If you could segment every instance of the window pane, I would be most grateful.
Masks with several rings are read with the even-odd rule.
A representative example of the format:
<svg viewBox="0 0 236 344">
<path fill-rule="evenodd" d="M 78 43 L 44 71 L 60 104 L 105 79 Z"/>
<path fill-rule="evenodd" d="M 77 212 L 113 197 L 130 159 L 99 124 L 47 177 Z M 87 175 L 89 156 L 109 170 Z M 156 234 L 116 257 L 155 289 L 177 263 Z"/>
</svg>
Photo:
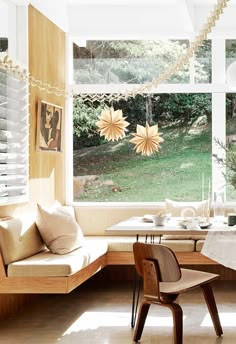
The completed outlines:
<svg viewBox="0 0 236 344">
<path fill-rule="evenodd" d="M 195 67 L 194 65 L 195 71 L 195 83 L 211 83 L 212 77 L 212 70 L 211 65 L 212 57 L 211 40 L 207 40 L 203 42 L 203 43 L 199 48 L 195 55 Z"/>
<path fill-rule="evenodd" d="M 226 160 L 228 167 L 226 167 L 226 195 L 227 201 L 236 201 L 236 178 L 234 177 L 235 173 L 232 169 L 234 167 L 236 172 L 236 94 L 232 93 L 226 95 L 226 138 L 227 146 L 229 150 L 226 154 Z M 232 167 L 230 169 L 229 163 Z"/>
<path fill-rule="evenodd" d="M 225 44 L 226 62 L 226 70 L 232 63 L 236 61 L 236 40 L 225 40 Z"/>
<path fill-rule="evenodd" d="M 189 44 L 187 40 L 175 41 L 171 40 L 163 41 L 137 41 L 87 41 L 85 47 L 80 47 L 74 44 L 74 79 L 76 84 L 137 84 L 151 81 L 163 73 L 167 67 L 176 61 L 178 57 L 182 56 L 186 51 Z M 187 64 L 184 68 L 174 75 L 166 82 L 171 83 L 189 83 L 189 68 Z"/>
<path fill-rule="evenodd" d="M 129 124 L 127 136 L 117 142 L 108 142 L 98 135 L 95 123 L 102 110 L 101 104 L 92 106 L 81 103 L 78 97 L 74 99 L 74 201 L 120 201 L 125 202 L 162 201 L 166 198 L 188 201 L 198 201 L 208 197 L 208 187 L 211 174 L 211 142 L 212 138 L 211 125 L 211 94 L 155 94 L 148 96 L 138 96 L 125 102 L 121 101 L 115 105 L 115 109 L 121 109 Z M 150 125 L 157 123 L 164 139 L 159 153 L 155 153 L 149 158 L 136 153 L 133 145 L 129 141 L 136 130 L 136 124 L 145 125 L 146 119 Z M 204 191 L 202 189 L 204 178 Z"/>
</svg>

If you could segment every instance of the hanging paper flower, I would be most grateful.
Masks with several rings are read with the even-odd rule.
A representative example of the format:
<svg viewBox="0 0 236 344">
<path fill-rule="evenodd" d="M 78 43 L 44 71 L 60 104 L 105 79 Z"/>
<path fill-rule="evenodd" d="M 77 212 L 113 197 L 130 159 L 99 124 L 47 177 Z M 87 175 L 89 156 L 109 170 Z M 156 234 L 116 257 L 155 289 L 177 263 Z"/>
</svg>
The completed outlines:
<svg viewBox="0 0 236 344">
<path fill-rule="evenodd" d="M 150 128 L 148 123 L 146 123 L 146 126 L 137 125 L 137 132 L 131 135 L 135 136 L 129 141 L 133 143 L 136 145 L 134 149 L 136 149 L 136 152 L 139 153 L 141 152 L 142 155 L 146 155 L 148 156 L 153 155 L 154 151 L 158 151 L 160 146 L 160 142 L 164 142 L 163 138 L 160 137 L 160 133 L 158 133 L 158 125 L 155 125 L 151 127 Z"/>
<path fill-rule="evenodd" d="M 125 136 L 125 132 L 126 128 L 129 124 L 129 122 L 125 121 L 126 117 L 123 117 L 122 110 L 118 110 L 114 111 L 115 110 L 111 107 L 110 109 L 103 110 L 99 118 L 99 121 L 95 123 L 99 129 L 101 137 L 103 134 L 108 141 L 113 140 L 111 141 L 117 140 Z"/>
</svg>

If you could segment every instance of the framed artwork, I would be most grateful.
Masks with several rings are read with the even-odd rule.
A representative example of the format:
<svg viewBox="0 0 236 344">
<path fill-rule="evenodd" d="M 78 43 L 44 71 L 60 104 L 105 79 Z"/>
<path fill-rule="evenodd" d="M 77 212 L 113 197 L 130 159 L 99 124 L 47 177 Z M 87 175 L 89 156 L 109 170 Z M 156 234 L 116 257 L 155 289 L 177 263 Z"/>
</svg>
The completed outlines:
<svg viewBox="0 0 236 344">
<path fill-rule="evenodd" d="M 37 150 L 44 151 L 61 152 L 62 143 L 62 139 L 61 135 L 62 131 L 62 118 L 63 108 L 54 104 L 49 103 L 44 101 L 40 101 L 38 105 L 38 109 L 37 132 Z"/>
</svg>

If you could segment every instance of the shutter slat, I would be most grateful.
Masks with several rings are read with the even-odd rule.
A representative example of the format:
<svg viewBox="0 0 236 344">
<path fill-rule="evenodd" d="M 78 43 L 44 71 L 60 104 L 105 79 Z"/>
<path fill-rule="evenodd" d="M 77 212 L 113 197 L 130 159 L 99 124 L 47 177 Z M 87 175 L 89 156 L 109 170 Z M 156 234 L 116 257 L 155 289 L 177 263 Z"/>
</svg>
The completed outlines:
<svg viewBox="0 0 236 344">
<path fill-rule="evenodd" d="M 21 187 L 26 185 L 26 179 L 25 175 L 21 176 L 21 180 L 19 176 L 15 175 L 10 175 L 4 176 L 6 175 L 0 175 L 0 187 L 5 186 L 21 186 Z M 5 179 L 10 177 L 14 177 L 15 179 L 9 179 Z"/>
<path fill-rule="evenodd" d="M 0 103 L 1 107 L 12 109 L 16 109 L 15 110 L 19 109 L 21 111 L 25 109 L 27 105 L 27 104 L 26 100 L 22 99 L 23 100 L 16 100 L 12 98 L 10 98 L 0 95 Z"/>
<path fill-rule="evenodd" d="M 27 149 L 26 145 L 24 148 L 19 142 L 15 143 L 14 142 L 10 143 L 8 142 L 0 141 L 0 155 L 1 153 L 5 153 L 7 154 L 8 152 L 21 153 L 27 154 Z"/>
<path fill-rule="evenodd" d="M 16 120 L 20 122 L 25 122 L 25 118 L 24 117 L 26 114 L 26 112 L 24 111 L 17 110 L 5 108 L 6 107 L 1 107 L 1 103 L 0 105 L 0 118 L 5 119 Z"/>
<path fill-rule="evenodd" d="M 14 196 L 26 194 L 26 187 L 24 186 L 7 186 L 3 187 L 0 187 L 0 197 L 5 196 L 3 197 L 10 196 Z"/>
<path fill-rule="evenodd" d="M 26 127 L 25 123 L 18 123 L 15 121 L 8 120 L 6 119 L 1 119 L 0 117 L 0 130 L 4 130 L 11 131 L 15 132 L 24 131 L 24 135 L 25 135 L 25 131 Z"/>
<path fill-rule="evenodd" d="M 6 130 L 0 130 L 0 141 L 5 142 L 23 142 L 25 138 L 25 137 L 24 133 L 15 132 Z"/>
<path fill-rule="evenodd" d="M 25 81 L 18 79 L 11 74 L 5 70 L 1 68 L 0 71 L 0 84 L 7 86 L 9 88 L 10 88 L 23 91 L 24 90 L 26 90 L 27 84 Z"/>
</svg>

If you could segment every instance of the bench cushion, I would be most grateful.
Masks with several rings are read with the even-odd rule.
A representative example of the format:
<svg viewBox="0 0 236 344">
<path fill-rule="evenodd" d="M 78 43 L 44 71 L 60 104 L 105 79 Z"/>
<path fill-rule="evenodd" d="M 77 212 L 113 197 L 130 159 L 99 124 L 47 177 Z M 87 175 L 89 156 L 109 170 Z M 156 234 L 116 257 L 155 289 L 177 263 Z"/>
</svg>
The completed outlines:
<svg viewBox="0 0 236 344">
<path fill-rule="evenodd" d="M 46 249 L 34 222 L 30 224 L 26 220 L 16 219 L 9 219 L 11 220 L 1 221 L 0 224 L 0 246 L 3 259 L 6 265 L 13 262 L 23 259 L 36 254 Z"/>
<path fill-rule="evenodd" d="M 198 240 L 196 243 L 196 252 L 201 252 L 203 245 L 205 241 L 206 240 Z"/>
<path fill-rule="evenodd" d="M 9 264 L 7 272 L 8 277 L 46 277 L 50 276 L 52 277 L 69 276 L 77 272 L 88 265 L 107 252 L 107 245 L 106 241 L 102 240 L 98 242 L 93 240 L 85 240 L 83 247 L 77 249 L 64 255 L 60 255 L 54 254 L 48 250 L 42 252 L 25 259 Z"/>
<path fill-rule="evenodd" d="M 191 240 L 203 240 L 207 237 L 206 236 L 205 234 L 200 235 L 202 234 L 196 235 L 198 234 L 190 235 L 178 235 L 172 234 L 174 235 L 163 235 L 162 238 L 166 240 L 186 240 L 184 239 Z"/>
<path fill-rule="evenodd" d="M 86 236 L 86 238 L 88 238 L 99 241 L 102 240 L 106 240 L 108 244 L 108 251 L 125 251 L 132 252 L 133 250 L 133 243 L 137 241 L 135 236 Z M 178 252 L 193 252 L 195 248 L 195 241 L 193 240 L 161 240 L 161 244 L 165 245 L 173 250 L 173 251 Z M 139 241 L 144 242 L 145 242 L 145 236 L 139 236 Z M 159 243 L 159 237 L 155 237 L 154 243 Z M 149 241 L 151 239 L 148 239 L 148 243 Z"/>
</svg>

